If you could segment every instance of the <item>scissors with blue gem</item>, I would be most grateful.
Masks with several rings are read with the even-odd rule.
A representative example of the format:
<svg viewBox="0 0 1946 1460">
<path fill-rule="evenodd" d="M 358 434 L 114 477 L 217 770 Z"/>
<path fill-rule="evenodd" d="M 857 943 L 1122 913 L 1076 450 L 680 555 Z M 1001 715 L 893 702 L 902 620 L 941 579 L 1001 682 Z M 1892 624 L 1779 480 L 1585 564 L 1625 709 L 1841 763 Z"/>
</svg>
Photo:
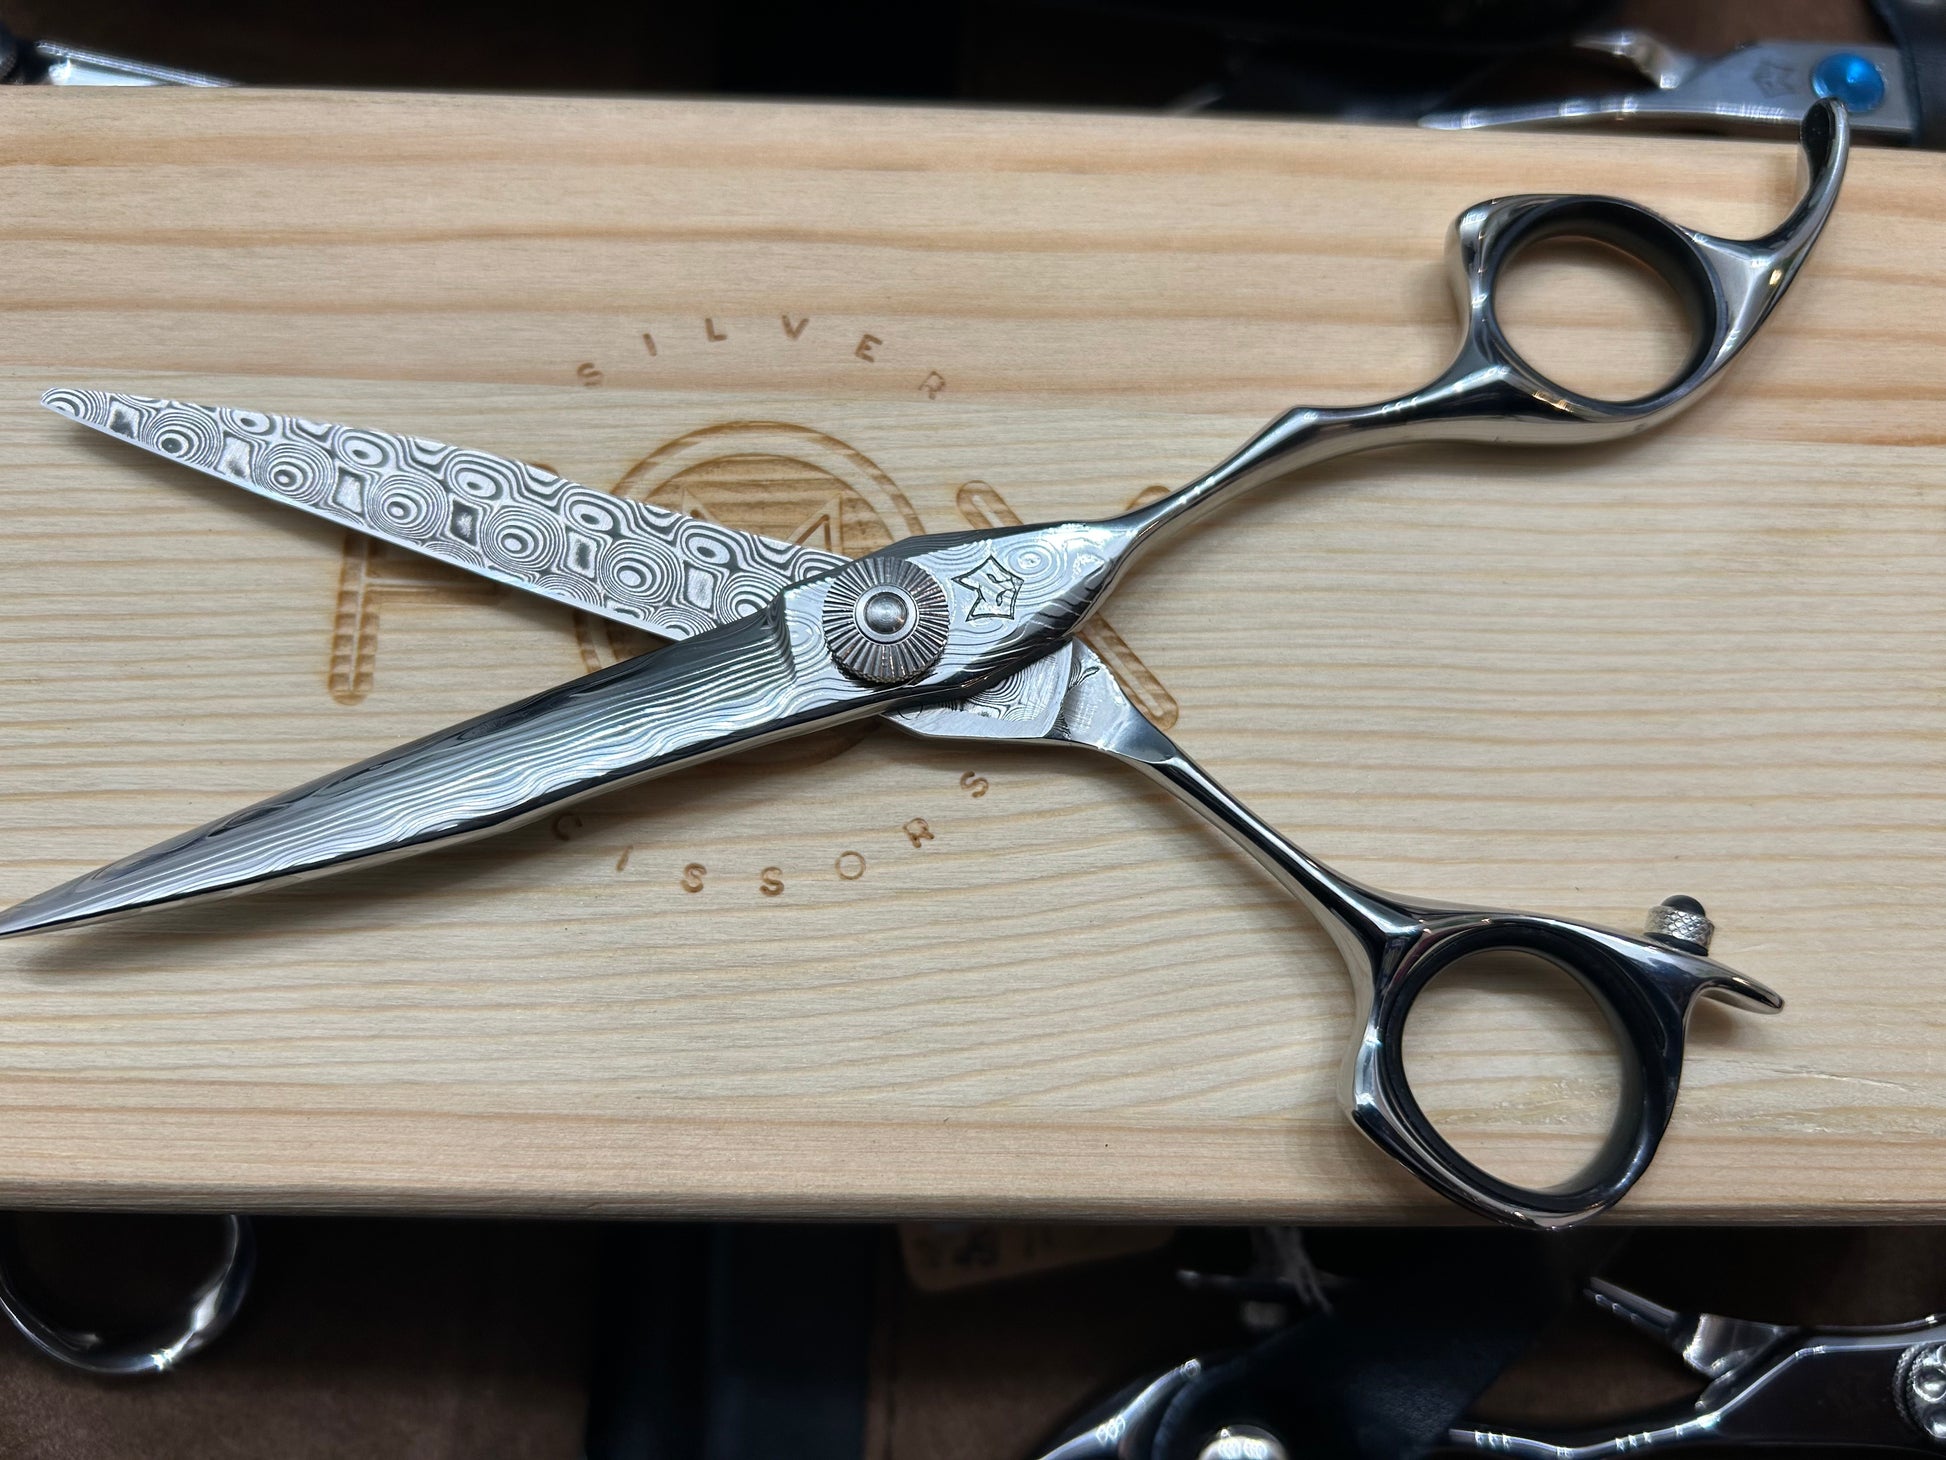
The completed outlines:
<svg viewBox="0 0 1946 1460">
<path fill-rule="evenodd" d="M 1902 144 L 1924 142 L 1919 100 L 1897 47 L 1880 45 L 1837 45 L 1803 41 L 1763 41 L 1746 44 L 1717 57 L 1686 53 L 1644 30 L 1626 29 L 1586 34 L 1572 41 L 1573 52 L 1610 58 L 1634 70 L 1649 85 L 1605 94 L 1439 111 L 1420 117 L 1420 124 L 1438 131 L 1605 122 L 1725 132 L 1746 132 L 1793 126 L 1819 97 L 1841 102 L 1860 138 Z"/>
<path fill-rule="evenodd" d="M 1512 196 L 1473 206 L 1455 222 L 1449 254 L 1464 326 L 1454 362 L 1424 390 L 1373 406 L 1289 410 L 1210 473 L 1152 504 L 1115 518 L 911 537 L 855 562 L 624 500 L 497 456 L 379 432 L 81 389 L 49 390 L 44 403 L 89 426 L 263 495 L 557 601 L 679 641 L 268 799 L 32 898 L 0 916 L 0 935 L 63 928 L 430 850 L 541 816 L 583 797 L 836 723 L 880 715 L 917 736 L 1047 743 L 1092 748 L 1147 774 L 1225 832 L 1329 930 L 1353 974 L 1359 1017 L 1341 1094 L 1356 1126 L 1436 1190 L 1476 1212 L 1521 1225 L 1558 1227 L 1605 1211 L 1645 1170 L 1673 1113 L 1690 1010 L 1704 994 L 1760 1011 L 1782 1007 L 1777 994 L 1706 956 L 1711 929 L 1699 903 L 1677 897 L 1655 910 L 1642 937 L 1555 917 L 1401 899 L 1346 878 L 1296 847 L 1235 800 L 1131 704 L 1101 660 L 1074 636 L 1134 562 L 1241 492 L 1343 452 L 1406 442 L 1584 443 L 1623 436 L 1663 422 L 1713 385 L 1766 319 L 1803 263 L 1837 198 L 1848 141 L 1843 109 L 1825 102 L 1808 113 L 1801 133 L 1810 186 L 1787 220 L 1763 238 L 1731 241 L 1683 228 L 1623 199 L 1583 195 Z M 1588 1169 L 1555 1189 L 1522 1188 L 1479 1168 L 1443 1138 L 1414 1099 L 1401 1058 L 1404 1021 L 1419 991 L 1456 960 L 1494 949 L 1532 953 L 1573 975 L 1606 1012 L 1626 1050 L 1623 1111 Z M 1660 273 L 1688 310 L 1694 344 L 1676 379 L 1656 393 L 1623 402 L 1591 398 L 1549 381 L 1512 350 L 1495 315 L 1496 284 L 1508 262 L 1530 245 L 1561 237 L 1596 239 Z"/>
</svg>

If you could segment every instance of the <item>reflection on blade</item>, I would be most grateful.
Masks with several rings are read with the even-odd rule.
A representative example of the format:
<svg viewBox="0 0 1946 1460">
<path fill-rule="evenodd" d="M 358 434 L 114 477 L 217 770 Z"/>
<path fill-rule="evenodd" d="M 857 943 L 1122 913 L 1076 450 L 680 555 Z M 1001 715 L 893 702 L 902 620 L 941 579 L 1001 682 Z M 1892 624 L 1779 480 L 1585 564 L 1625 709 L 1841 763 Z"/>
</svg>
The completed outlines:
<svg viewBox="0 0 1946 1460">
<path fill-rule="evenodd" d="M 946 704 L 919 707 L 887 715 L 887 719 L 914 733 L 942 739 L 1002 740 L 1079 745 L 1114 752 L 1130 726 L 1150 728 L 1100 656 L 1087 643 L 1071 639 L 973 698 Z"/>
<path fill-rule="evenodd" d="M 846 558 L 781 542 L 591 489 L 510 459 L 415 438 L 250 411 L 61 387 L 44 392 L 41 403 L 90 427 L 264 496 L 513 586 L 670 638 L 689 637 L 763 609 L 779 591 L 845 563 Z"/>
<path fill-rule="evenodd" d="M 793 705 L 790 666 L 772 606 L 782 589 L 843 565 L 847 559 L 602 493 L 507 458 L 373 430 L 110 392 L 49 389 L 42 404 L 83 424 L 266 497 L 487 577 L 694 645 L 695 653 L 666 649 L 365 762 L 89 874 L 0 914 L 0 938 L 300 877 L 484 833 L 603 788 L 824 721 L 868 713 L 857 685 L 821 686 L 819 705 Z M 887 715 L 912 734 L 958 739 L 1059 739 L 1054 719 L 1087 699 L 1086 682 L 1107 668 L 1084 646 L 1061 649 L 964 701 Z M 719 624 L 746 624 L 747 634 L 724 637 Z"/>
<path fill-rule="evenodd" d="M 1071 681 L 1087 677 L 1081 670 L 1105 669 L 1098 657 L 1084 644 L 1070 640 L 971 698 L 949 703 L 917 707 L 886 715 L 887 719 L 913 734 L 942 739 L 1042 740 L 1056 737 L 1055 731 Z"/>
<path fill-rule="evenodd" d="M 688 641 L 618 665 L 348 768 L 88 874 L 0 914 L 1 937 L 302 877 L 492 832 L 588 795 L 818 725 L 869 714 L 886 697 L 829 672 L 797 675 L 781 605 Z"/>
<path fill-rule="evenodd" d="M 268 414 L 95 390 L 56 388 L 42 394 L 43 405 L 92 428 L 266 497 L 487 577 L 673 639 L 685 639 L 758 611 L 781 589 L 844 565 L 842 556 L 753 534 L 591 489 L 514 460 L 417 438 Z M 951 738 L 1030 738 L 1035 695 L 1008 679 L 959 706 L 888 715 L 913 734 Z M 1050 672 L 1035 665 L 1022 673 L 1029 678 Z"/>
</svg>

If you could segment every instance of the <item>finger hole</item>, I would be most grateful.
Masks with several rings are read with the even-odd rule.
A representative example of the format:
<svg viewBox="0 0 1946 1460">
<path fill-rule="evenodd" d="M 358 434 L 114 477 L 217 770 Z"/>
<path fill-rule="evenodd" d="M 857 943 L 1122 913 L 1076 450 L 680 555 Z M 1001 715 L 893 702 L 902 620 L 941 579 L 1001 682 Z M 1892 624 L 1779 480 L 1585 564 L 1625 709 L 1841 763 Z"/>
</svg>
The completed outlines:
<svg viewBox="0 0 1946 1460">
<path fill-rule="evenodd" d="M 1539 1191 L 1580 1177 L 1603 1149 L 1619 1118 L 1625 1084 L 1622 1053 L 1607 1015 L 1575 979 L 1547 960 L 1527 952 L 1493 951 L 1461 958 L 1434 977 L 1415 1000 L 1402 1033 L 1401 1056 L 1413 1097 L 1440 1135 L 1467 1159 L 1504 1181 Z"/>
<path fill-rule="evenodd" d="M 1681 297 L 1662 274 L 1619 248 L 1582 238 L 1562 237 L 1537 242 L 1507 261 L 1494 284 L 1494 312 L 1502 334 L 1535 372 L 1576 393 L 1613 403 L 1655 395 L 1675 383 L 1690 366 L 1697 344 L 1697 330 Z"/>
<path fill-rule="evenodd" d="M 60 1329 L 99 1335 L 108 1347 L 185 1324 L 188 1298 L 215 1274 L 225 1253 L 222 1222 L 207 1216 L 50 1212 L 11 1216 L 0 1243 L 17 1294 L 44 1321 Z"/>
</svg>

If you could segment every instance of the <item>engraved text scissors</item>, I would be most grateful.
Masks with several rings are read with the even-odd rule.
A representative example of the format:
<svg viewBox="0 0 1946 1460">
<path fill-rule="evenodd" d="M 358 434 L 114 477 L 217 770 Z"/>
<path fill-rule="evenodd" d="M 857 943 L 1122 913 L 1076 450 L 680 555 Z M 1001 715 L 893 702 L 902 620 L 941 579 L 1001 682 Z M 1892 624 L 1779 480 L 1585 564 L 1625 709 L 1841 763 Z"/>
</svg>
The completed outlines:
<svg viewBox="0 0 1946 1460">
<path fill-rule="evenodd" d="M 1695 903 L 1665 903 L 1642 937 L 1547 916 L 1407 901 L 1352 882 L 1301 851 L 1234 800 L 1129 703 L 1096 655 L 1072 636 L 1137 559 L 1238 493 L 1311 463 L 1365 447 L 1422 441 L 1591 442 L 1643 430 L 1676 413 L 1713 384 L 1778 302 L 1819 234 L 1838 193 L 1848 137 L 1843 108 L 1822 101 L 1803 122 L 1810 187 L 1785 223 L 1759 240 L 1731 241 L 1691 231 L 1621 199 L 1582 195 L 1517 196 L 1476 205 L 1455 222 L 1450 257 L 1465 329 L 1456 359 L 1424 390 L 1379 405 L 1288 411 L 1213 471 L 1159 501 L 1116 518 L 907 538 L 856 562 L 740 532 L 585 488 L 504 458 L 404 437 L 241 411 L 72 389 L 49 390 L 44 403 L 100 430 L 281 501 L 496 579 L 680 642 L 365 761 L 160 844 L 27 901 L 0 917 L 0 935 L 49 929 L 318 874 L 496 831 L 597 792 L 838 722 L 883 714 L 914 734 L 1087 745 L 1138 768 L 1224 830 L 1327 927 L 1352 971 L 1361 1021 L 1345 1068 L 1344 1102 L 1359 1128 L 1434 1188 L 1475 1211 L 1510 1222 L 1557 1227 L 1606 1210 L 1644 1171 L 1673 1112 L 1689 1011 L 1704 993 L 1760 1010 L 1782 1007 L 1775 993 L 1706 957 L 1709 925 Z M 1561 966 L 1597 998 L 1627 1049 L 1623 1116 L 1587 1170 L 1557 1189 L 1524 1189 L 1481 1170 L 1440 1137 L 1413 1097 L 1402 1064 L 1402 1033 L 1413 998 L 1454 960 L 1489 949 L 1524 950 Z M 1495 280 L 1522 248 L 1559 236 L 1611 244 L 1658 272 L 1682 299 L 1695 337 L 1679 377 L 1657 393 L 1620 403 L 1586 397 L 1547 380 L 1511 349 L 1495 317 Z"/>
</svg>

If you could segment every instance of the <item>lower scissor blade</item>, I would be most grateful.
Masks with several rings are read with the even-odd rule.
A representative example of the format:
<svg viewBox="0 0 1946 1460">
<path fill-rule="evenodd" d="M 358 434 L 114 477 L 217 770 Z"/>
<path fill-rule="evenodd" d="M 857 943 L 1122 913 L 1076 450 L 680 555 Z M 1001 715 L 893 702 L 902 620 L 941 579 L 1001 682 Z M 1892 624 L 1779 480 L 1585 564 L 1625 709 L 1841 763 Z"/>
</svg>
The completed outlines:
<svg viewBox="0 0 1946 1460">
<path fill-rule="evenodd" d="M 0 937 L 57 928 L 198 898 L 234 893 L 486 834 L 546 813 L 569 801 L 815 726 L 871 714 L 885 697 L 830 675 L 799 676 L 793 663 L 781 602 L 769 610 L 579 680 L 370 759 L 135 854 L 19 904 L 0 916 Z"/>
</svg>

